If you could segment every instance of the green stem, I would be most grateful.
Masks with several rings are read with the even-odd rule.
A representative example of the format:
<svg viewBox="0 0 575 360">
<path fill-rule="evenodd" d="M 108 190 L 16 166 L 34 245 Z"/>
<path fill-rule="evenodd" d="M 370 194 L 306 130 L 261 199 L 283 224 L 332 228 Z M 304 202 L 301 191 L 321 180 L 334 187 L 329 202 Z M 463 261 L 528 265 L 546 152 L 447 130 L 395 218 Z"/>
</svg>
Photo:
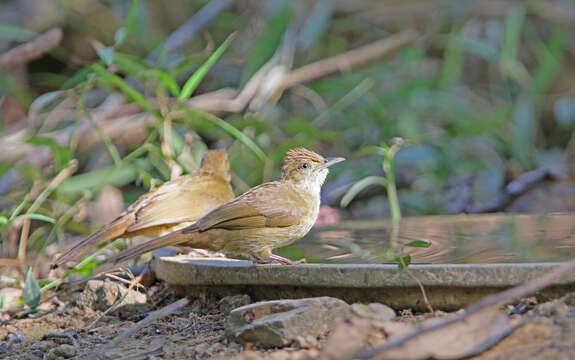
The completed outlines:
<svg viewBox="0 0 575 360">
<path fill-rule="evenodd" d="M 399 205 L 395 180 L 394 167 L 393 154 L 391 150 L 387 150 L 385 154 L 384 159 L 386 171 L 387 187 L 386 187 L 392 218 L 394 225 L 398 224 L 401 219 L 401 213 Z"/>
</svg>

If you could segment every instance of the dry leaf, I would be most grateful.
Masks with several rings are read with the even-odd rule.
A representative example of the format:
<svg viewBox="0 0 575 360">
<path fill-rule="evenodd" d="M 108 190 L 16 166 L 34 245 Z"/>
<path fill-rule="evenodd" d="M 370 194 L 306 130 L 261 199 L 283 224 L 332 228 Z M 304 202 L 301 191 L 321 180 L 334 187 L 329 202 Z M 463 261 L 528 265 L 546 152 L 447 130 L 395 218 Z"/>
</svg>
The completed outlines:
<svg viewBox="0 0 575 360">
<path fill-rule="evenodd" d="M 414 337 L 401 345 L 380 353 L 371 358 L 379 360 L 409 360 L 426 359 L 430 358 L 439 359 L 457 359 L 481 353 L 489 348 L 511 332 L 512 328 L 508 317 L 496 307 L 491 307 L 470 316 L 466 319 Z M 446 319 L 433 318 L 423 322 L 422 327 L 431 326 Z M 393 335 L 387 341 L 393 341 Z"/>
</svg>

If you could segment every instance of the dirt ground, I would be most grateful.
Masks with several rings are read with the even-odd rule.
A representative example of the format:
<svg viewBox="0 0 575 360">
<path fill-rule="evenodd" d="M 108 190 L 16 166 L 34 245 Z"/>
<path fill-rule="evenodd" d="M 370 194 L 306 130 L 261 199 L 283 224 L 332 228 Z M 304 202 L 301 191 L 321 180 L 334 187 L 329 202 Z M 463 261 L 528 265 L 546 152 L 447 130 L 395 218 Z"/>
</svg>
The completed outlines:
<svg viewBox="0 0 575 360">
<path fill-rule="evenodd" d="M 164 285 L 156 285 L 147 290 L 148 303 L 124 305 L 111 312 L 96 310 L 78 304 L 78 294 L 61 294 L 45 302 L 38 313 L 26 315 L 22 314 L 14 314 L 10 320 L 4 321 L 0 327 L 0 358 L 11 359 L 57 359 L 70 358 L 83 359 L 147 316 L 151 312 L 178 300 Z M 263 356 L 271 355 L 272 351 L 261 350 L 253 352 L 238 344 L 228 342 L 225 336 L 225 318 L 230 309 L 230 305 L 224 301 L 208 301 L 204 299 L 195 301 L 166 317 L 156 320 L 149 326 L 139 331 L 99 358 L 120 359 L 185 359 L 236 358 L 242 353 Z M 319 354 L 318 349 L 302 349 L 298 346 L 287 349 L 279 350 L 281 354 L 298 354 L 296 358 L 316 358 Z"/>
<path fill-rule="evenodd" d="M 80 298 L 81 289 L 59 291 L 57 295 L 45 300 L 37 313 L 27 314 L 22 312 L 10 314 L 10 319 L 2 321 L 0 332 L 0 359 L 63 359 L 67 358 L 120 359 L 241 359 L 249 360 L 270 359 L 318 359 L 329 342 L 328 337 L 296 344 L 287 348 L 266 350 L 254 348 L 249 344 L 245 346 L 228 341 L 225 335 L 226 315 L 237 305 L 225 298 L 223 300 L 198 298 L 179 310 L 153 322 L 105 353 L 94 356 L 103 346 L 144 318 L 151 312 L 179 300 L 164 284 L 156 284 L 145 291 L 147 298 L 145 303 L 124 305 L 110 311 L 100 305 L 86 306 Z M 532 299 L 524 299 L 519 303 L 506 309 L 517 324 L 531 315 L 532 319 L 516 329 L 501 342 L 474 359 L 570 359 L 575 350 L 575 308 L 569 299 L 540 304 Z M 445 316 L 443 312 L 415 315 L 406 310 L 398 313 L 397 322 L 416 322 L 430 317 Z"/>
</svg>

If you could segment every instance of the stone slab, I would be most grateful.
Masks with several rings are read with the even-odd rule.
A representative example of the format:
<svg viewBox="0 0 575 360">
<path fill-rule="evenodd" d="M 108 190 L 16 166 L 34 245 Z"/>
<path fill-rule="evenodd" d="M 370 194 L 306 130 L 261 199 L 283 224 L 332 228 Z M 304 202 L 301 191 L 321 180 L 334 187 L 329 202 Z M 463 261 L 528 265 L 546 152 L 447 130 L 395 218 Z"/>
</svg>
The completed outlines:
<svg viewBox="0 0 575 360">
<path fill-rule="evenodd" d="M 459 308 L 479 299 L 483 296 L 517 285 L 541 275 L 559 265 L 560 263 L 479 264 L 446 264 L 442 265 L 422 264 L 413 264 L 408 267 L 411 275 L 404 273 L 398 274 L 397 265 L 373 264 L 305 264 L 288 266 L 272 264 L 256 265 L 250 261 L 234 260 L 218 258 L 193 258 L 185 256 L 156 258 L 153 264 L 157 278 L 162 280 L 186 293 L 196 293 L 201 290 L 225 296 L 240 293 L 248 294 L 255 300 L 264 300 L 284 298 L 298 298 L 310 296 L 331 296 L 340 298 L 349 302 L 381 302 L 397 309 L 404 308 L 423 309 L 424 305 L 417 279 L 424 286 L 429 300 L 434 307 L 447 310 Z M 575 290 L 575 272 L 555 281 L 551 286 L 536 295 L 543 299 L 555 297 L 567 292 Z"/>
</svg>

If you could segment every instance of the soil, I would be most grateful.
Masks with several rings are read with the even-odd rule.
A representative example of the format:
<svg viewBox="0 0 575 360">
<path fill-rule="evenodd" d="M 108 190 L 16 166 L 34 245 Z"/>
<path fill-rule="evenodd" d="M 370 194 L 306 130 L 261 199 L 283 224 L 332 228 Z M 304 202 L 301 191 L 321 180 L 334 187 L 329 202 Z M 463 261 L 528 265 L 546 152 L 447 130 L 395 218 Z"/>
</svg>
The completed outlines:
<svg viewBox="0 0 575 360">
<path fill-rule="evenodd" d="M 78 301 L 79 292 L 59 295 L 42 304 L 40 312 L 32 314 L 13 313 L 10 320 L 3 321 L 0 331 L 0 359 L 60 359 L 69 358 L 83 359 L 147 316 L 151 312 L 178 300 L 164 285 L 156 285 L 147 290 L 148 303 L 124 305 L 110 312 L 83 307 Z M 273 351 L 250 351 L 250 347 L 228 342 L 224 332 L 226 315 L 234 305 L 225 300 L 199 298 L 177 311 L 161 319 L 155 320 L 153 324 L 139 331 L 118 346 L 99 358 L 120 359 L 144 359 L 149 358 L 184 359 L 237 358 L 241 353 L 262 356 L 273 353 L 284 354 L 298 354 L 297 358 L 315 357 L 319 354 L 318 349 L 304 349 L 297 347 Z"/>
<path fill-rule="evenodd" d="M 122 306 L 112 311 L 96 310 L 82 305 L 79 299 L 80 290 L 60 290 L 57 295 L 44 302 L 37 313 L 13 312 L 0 328 L 0 358 L 11 359 L 63 359 L 68 358 L 83 359 L 88 358 L 117 336 L 147 316 L 150 312 L 161 308 L 179 299 L 162 284 L 155 284 L 146 290 L 147 302 L 143 304 L 131 304 Z M 327 339 L 309 339 L 282 349 L 264 350 L 229 342 L 225 336 L 225 322 L 227 314 L 236 304 L 228 298 L 221 300 L 199 296 L 186 306 L 140 330 L 114 348 L 94 359 L 258 359 L 318 359 Z M 527 299 L 508 309 L 512 317 L 536 316 L 535 320 L 518 329 L 490 350 L 476 357 L 478 359 L 491 359 L 503 356 L 507 359 L 537 358 L 541 355 L 550 359 L 569 359 L 568 355 L 575 350 L 575 332 L 575 307 L 565 300 L 536 305 L 533 299 Z M 445 316 L 443 312 L 414 315 L 408 310 L 398 312 L 397 322 L 416 322 L 430 317 Z"/>
</svg>

